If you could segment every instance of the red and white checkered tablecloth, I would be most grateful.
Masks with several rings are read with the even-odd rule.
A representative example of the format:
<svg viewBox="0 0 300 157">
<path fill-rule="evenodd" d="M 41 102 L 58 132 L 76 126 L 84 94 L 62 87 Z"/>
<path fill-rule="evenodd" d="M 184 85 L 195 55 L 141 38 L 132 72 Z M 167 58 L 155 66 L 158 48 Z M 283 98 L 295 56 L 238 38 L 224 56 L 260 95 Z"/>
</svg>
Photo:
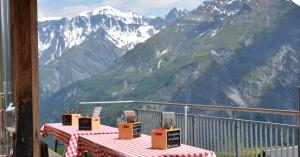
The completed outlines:
<svg viewBox="0 0 300 157">
<path fill-rule="evenodd" d="M 185 145 L 182 144 L 180 147 L 173 148 L 165 150 L 151 149 L 151 137 L 143 134 L 140 138 L 136 138 L 132 140 L 122 140 L 118 139 L 118 134 L 109 134 L 104 136 L 99 135 L 95 135 L 85 136 L 86 135 L 79 136 L 78 143 L 78 156 L 82 156 L 84 151 L 89 151 L 93 157 L 216 157 L 215 152 Z"/>
<path fill-rule="evenodd" d="M 103 125 L 102 124 L 98 130 L 90 131 L 86 131 L 78 130 L 78 126 L 65 126 L 60 123 L 50 123 L 48 124 L 43 125 L 43 126 L 40 131 L 43 137 L 48 136 L 48 134 L 52 134 L 54 137 L 67 145 L 65 156 L 68 157 L 76 156 L 77 154 L 77 147 L 78 139 L 79 135 L 90 135 L 109 134 L 117 134 L 119 129 L 108 126 Z"/>
</svg>

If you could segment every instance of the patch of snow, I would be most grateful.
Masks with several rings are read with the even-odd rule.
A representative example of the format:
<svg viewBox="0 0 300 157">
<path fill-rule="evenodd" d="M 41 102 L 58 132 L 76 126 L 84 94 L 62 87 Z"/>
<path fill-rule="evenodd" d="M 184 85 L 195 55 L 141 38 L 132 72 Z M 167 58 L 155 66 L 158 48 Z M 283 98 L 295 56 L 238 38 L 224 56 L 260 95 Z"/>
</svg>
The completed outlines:
<svg viewBox="0 0 300 157">
<path fill-rule="evenodd" d="M 156 52 L 156 57 L 160 57 L 169 52 L 169 49 L 167 49 L 165 50 Z"/>
<path fill-rule="evenodd" d="M 122 32 L 116 27 L 107 30 L 108 34 L 107 39 L 114 43 L 117 47 L 121 48 L 126 47 L 129 49 L 131 49 L 138 43 L 144 42 L 145 41 L 151 37 L 152 36 L 148 33 L 151 32 L 155 34 L 159 32 L 153 28 L 155 27 L 151 26 L 140 26 L 138 30 L 134 31 L 130 31 L 130 30 Z"/>
<path fill-rule="evenodd" d="M 210 54 L 212 54 L 219 57 L 219 54 L 214 50 L 209 51 L 212 53 Z"/>
<path fill-rule="evenodd" d="M 234 10 L 232 11 L 231 11 L 227 13 L 227 16 L 231 16 L 237 14 L 239 10 Z"/>
<path fill-rule="evenodd" d="M 234 87 L 229 87 L 228 90 L 225 91 L 226 96 L 229 98 L 235 103 L 240 106 L 246 107 L 247 106 L 242 97 L 238 89 Z"/>
<path fill-rule="evenodd" d="M 47 65 L 54 60 L 55 60 L 55 56 L 54 55 L 56 54 L 52 53 L 51 56 L 51 58 L 45 62 L 45 65 Z"/>
<path fill-rule="evenodd" d="M 161 64 L 162 60 L 159 60 L 159 62 L 157 68 L 160 69 Z"/>
<path fill-rule="evenodd" d="M 38 41 L 38 45 L 39 51 L 43 51 L 49 48 L 50 47 L 50 43 L 48 42 L 49 43 L 44 43 L 43 45 L 43 43 L 40 39 L 40 37 L 38 37 L 39 43 Z M 43 54 L 38 54 L 41 55 Z"/>
<path fill-rule="evenodd" d="M 83 33 L 83 28 L 75 26 L 73 23 L 72 25 L 67 27 L 63 34 L 64 34 L 65 47 L 68 48 L 70 48 L 76 45 L 80 45 L 85 39 L 84 32 Z"/>
<path fill-rule="evenodd" d="M 77 76 L 78 79 L 81 80 L 85 79 L 89 77 L 89 75 L 81 73 L 78 69 L 74 68 L 72 68 L 72 72 L 73 72 L 75 76 Z"/>
<path fill-rule="evenodd" d="M 138 29 L 141 34 L 141 36 L 145 38 L 146 39 L 150 38 L 151 37 L 150 32 L 152 32 L 156 34 L 157 33 L 154 28 L 153 26 L 140 26 L 142 27 L 138 27 L 140 28 Z"/>
<path fill-rule="evenodd" d="M 225 3 L 229 4 L 227 5 L 229 5 L 235 1 L 236 0 L 231 0 Z"/>
<path fill-rule="evenodd" d="M 220 30 L 218 29 L 214 29 L 216 30 L 212 30 L 212 33 L 210 37 L 214 37 Z"/>
</svg>

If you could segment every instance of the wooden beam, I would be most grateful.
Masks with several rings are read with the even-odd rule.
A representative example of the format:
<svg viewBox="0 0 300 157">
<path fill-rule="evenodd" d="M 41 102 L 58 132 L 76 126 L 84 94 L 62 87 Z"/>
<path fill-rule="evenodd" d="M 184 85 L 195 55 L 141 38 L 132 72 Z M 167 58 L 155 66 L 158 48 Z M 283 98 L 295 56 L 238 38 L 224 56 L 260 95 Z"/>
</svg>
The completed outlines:
<svg viewBox="0 0 300 157">
<path fill-rule="evenodd" d="M 39 84 L 38 73 L 39 69 L 38 58 L 38 48 L 37 25 L 37 0 L 11 0 L 10 9 L 11 15 L 12 57 L 12 79 L 13 97 L 13 101 L 16 105 L 17 126 L 16 147 L 15 155 L 18 157 L 39 157 L 40 155 L 39 116 Z"/>
</svg>

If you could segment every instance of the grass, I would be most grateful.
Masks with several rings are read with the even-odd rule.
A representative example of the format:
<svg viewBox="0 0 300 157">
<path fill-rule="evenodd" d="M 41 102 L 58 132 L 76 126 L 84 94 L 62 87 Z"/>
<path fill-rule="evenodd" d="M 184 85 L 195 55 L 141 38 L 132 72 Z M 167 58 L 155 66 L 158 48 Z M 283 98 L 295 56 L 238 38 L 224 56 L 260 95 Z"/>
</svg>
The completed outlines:
<svg viewBox="0 0 300 157">
<path fill-rule="evenodd" d="M 64 148 L 60 147 L 58 147 L 57 150 L 56 154 L 57 152 L 59 155 L 64 156 Z M 89 154 L 88 152 L 87 157 L 92 157 L 90 153 Z M 54 150 L 53 149 L 53 151 L 54 151 Z"/>
<path fill-rule="evenodd" d="M 63 156 L 64 154 L 64 148 L 59 147 L 58 149 L 57 147 L 57 153 Z M 54 150 L 53 149 L 53 151 L 54 151 Z"/>
</svg>

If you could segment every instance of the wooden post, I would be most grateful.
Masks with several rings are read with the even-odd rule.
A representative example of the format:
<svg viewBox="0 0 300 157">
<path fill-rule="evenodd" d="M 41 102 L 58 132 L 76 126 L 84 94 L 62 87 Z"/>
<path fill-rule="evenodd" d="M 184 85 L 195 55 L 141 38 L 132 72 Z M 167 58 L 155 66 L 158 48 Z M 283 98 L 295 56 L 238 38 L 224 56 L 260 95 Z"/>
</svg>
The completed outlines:
<svg viewBox="0 0 300 157">
<path fill-rule="evenodd" d="M 11 18 L 11 33 L 12 41 L 11 39 L 12 49 L 12 77 L 13 101 L 16 106 L 17 129 L 16 142 L 16 148 L 15 155 L 18 157 L 40 157 L 40 151 L 39 118 L 39 84 L 38 75 L 39 67 L 38 60 L 38 47 L 37 24 L 37 0 L 11 0 L 10 8 Z"/>
</svg>

